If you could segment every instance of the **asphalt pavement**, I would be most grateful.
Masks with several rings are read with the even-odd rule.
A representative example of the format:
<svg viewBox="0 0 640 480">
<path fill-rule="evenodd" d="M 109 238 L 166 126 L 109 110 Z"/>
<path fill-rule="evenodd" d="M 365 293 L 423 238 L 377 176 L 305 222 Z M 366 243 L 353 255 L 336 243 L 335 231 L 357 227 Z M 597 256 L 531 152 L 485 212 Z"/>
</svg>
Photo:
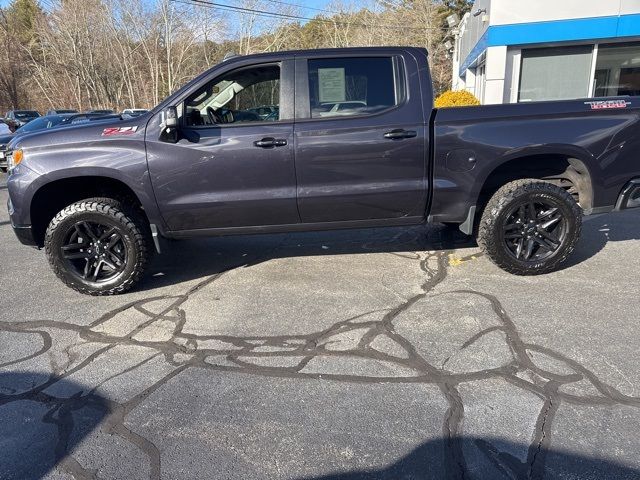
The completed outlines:
<svg viewBox="0 0 640 480">
<path fill-rule="evenodd" d="M 476 479 L 640 479 L 640 336 L 639 321 L 640 211 L 631 211 L 588 219 L 575 255 L 563 270 L 540 277 L 516 277 L 500 271 L 465 237 L 441 226 L 216 238 L 171 242 L 154 260 L 142 285 L 127 295 L 104 298 L 85 296 L 66 288 L 51 272 L 43 252 L 19 244 L 11 229 L 5 206 L 7 195 L 4 179 L 0 178 L 0 479 L 252 479 L 343 480 Z"/>
</svg>

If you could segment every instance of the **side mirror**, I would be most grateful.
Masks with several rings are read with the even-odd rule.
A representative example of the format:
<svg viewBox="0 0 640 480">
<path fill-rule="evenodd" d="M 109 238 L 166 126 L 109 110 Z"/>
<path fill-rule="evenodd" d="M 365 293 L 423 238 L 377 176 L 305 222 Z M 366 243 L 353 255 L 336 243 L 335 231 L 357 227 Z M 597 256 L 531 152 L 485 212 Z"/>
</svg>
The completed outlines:
<svg viewBox="0 0 640 480">
<path fill-rule="evenodd" d="M 165 111 L 165 116 L 166 128 L 177 128 L 178 124 L 178 117 L 177 108 L 173 106 L 172 107 L 168 107 Z"/>
<path fill-rule="evenodd" d="M 172 106 L 166 108 L 161 114 L 161 140 L 171 143 L 177 143 L 178 139 L 178 115 L 176 106 Z"/>
<path fill-rule="evenodd" d="M 161 114 L 161 127 L 165 132 L 165 130 L 177 128 L 178 124 L 178 118 L 177 109 L 174 105 L 166 108 Z"/>
</svg>

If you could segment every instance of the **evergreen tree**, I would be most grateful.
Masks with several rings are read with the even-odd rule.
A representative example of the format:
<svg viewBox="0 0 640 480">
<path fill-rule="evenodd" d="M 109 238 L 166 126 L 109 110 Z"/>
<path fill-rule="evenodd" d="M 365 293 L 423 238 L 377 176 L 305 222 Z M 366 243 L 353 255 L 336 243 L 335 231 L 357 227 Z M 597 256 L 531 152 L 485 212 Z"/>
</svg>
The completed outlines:
<svg viewBox="0 0 640 480">
<path fill-rule="evenodd" d="M 461 20 L 464 14 L 470 10 L 473 4 L 472 0 L 444 0 L 443 3 L 448 15 L 453 13 L 457 14 Z"/>
<path fill-rule="evenodd" d="M 21 45 L 26 47 L 30 46 L 36 41 L 37 35 L 37 25 L 38 19 L 42 14 L 42 10 L 37 0 L 13 0 L 9 5 L 7 9 L 7 17 L 9 21 L 9 27 L 14 41 L 18 41 Z"/>
</svg>

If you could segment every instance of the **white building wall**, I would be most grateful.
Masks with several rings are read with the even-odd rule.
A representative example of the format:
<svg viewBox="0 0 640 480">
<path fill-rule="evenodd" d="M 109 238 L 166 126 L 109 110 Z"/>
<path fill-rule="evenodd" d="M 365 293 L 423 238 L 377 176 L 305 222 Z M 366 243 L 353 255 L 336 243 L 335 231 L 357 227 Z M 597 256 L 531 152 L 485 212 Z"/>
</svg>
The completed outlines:
<svg viewBox="0 0 640 480">
<path fill-rule="evenodd" d="M 517 103 L 518 99 L 518 95 L 521 63 L 521 50 L 518 48 L 508 48 L 505 69 L 505 79 L 503 97 L 503 103 Z"/>
<path fill-rule="evenodd" d="M 636 13 L 640 10 L 640 0 L 598 0 L 594 1 L 584 0 L 491 0 L 491 6 L 490 25 L 503 25 L 557 20 L 571 18 L 581 18 L 613 16 Z M 579 11 L 579 16 L 575 14 Z"/>
<path fill-rule="evenodd" d="M 633 14 L 637 13 L 640 9 L 640 0 L 621 0 L 620 14 Z"/>
<path fill-rule="evenodd" d="M 469 92 L 475 95 L 476 95 L 476 78 L 475 71 L 468 70 L 466 77 L 462 80 L 464 83 L 464 89 Z"/>
<path fill-rule="evenodd" d="M 491 47 L 487 49 L 485 64 L 485 83 L 483 104 L 499 104 L 503 102 L 505 78 L 506 74 L 507 50 L 507 46 L 499 46 L 497 47 Z"/>
<path fill-rule="evenodd" d="M 485 34 L 490 26 L 508 25 L 580 18 L 616 16 L 640 13 L 640 0 L 476 0 L 461 24 L 460 36 L 454 54 L 454 66 L 452 84 L 454 90 L 465 89 L 479 97 L 483 104 L 516 103 L 518 98 L 521 58 L 521 51 L 519 47 L 488 47 L 484 54 L 478 49 L 469 56 Z M 461 76 L 459 70 L 467 58 L 474 58 L 476 54 L 480 55 Z M 473 13 L 483 10 L 487 10 L 474 17 Z M 482 74 L 484 79 L 476 78 L 476 74 Z M 484 64 L 484 68 L 475 69 Z M 483 86 L 477 85 L 480 80 Z"/>
</svg>

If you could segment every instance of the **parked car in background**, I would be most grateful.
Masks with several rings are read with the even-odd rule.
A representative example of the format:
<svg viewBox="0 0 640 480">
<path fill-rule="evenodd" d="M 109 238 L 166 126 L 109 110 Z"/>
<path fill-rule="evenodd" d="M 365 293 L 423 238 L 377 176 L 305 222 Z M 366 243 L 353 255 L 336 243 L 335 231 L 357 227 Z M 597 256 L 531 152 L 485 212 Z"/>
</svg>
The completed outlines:
<svg viewBox="0 0 640 480">
<path fill-rule="evenodd" d="M 9 120 L 3 119 L 0 122 L 0 171 L 4 172 L 8 171 L 7 170 L 6 147 L 11 140 L 14 136 L 15 128 L 12 129 L 9 124 Z"/>
<path fill-rule="evenodd" d="M 109 119 L 121 119 L 121 115 L 114 113 L 110 114 L 92 113 L 78 113 L 69 116 L 65 123 L 70 123 L 68 124 L 74 125 L 96 120 Z"/>
<path fill-rule="evenodd" d="M 15 120 L 11 120 L 7 118 L 2 118 L 1 120 L 8 126 L 12 134 L 13 133 L 14 133 L 19 127 L 16 121 Z"/>
<path fill-rule="evenodd" d="M 10 120 L 16 123 L 18 128 L 41 116 L 38 111 L 30 110 L 11 110 L 5 114 L 6 119 Z"/>
<path fill-rule="evenodd" d="M 136 117 L 144 114 L 148 112 L 150 110 L 144 109 L 131 108 L 127 109 L 124 109 L 121 115 L 125 115 L 131 117 Z"/>
<path fill-rule="evenodd" d="M 344 101 L 338 102 L 322 103 L 315 108 L 314 109 L 314 116 L 321 117 L 329 116 L 328 117 L 357 114 L 361 111 L 366 111 L 367 107 L 367 103 L 363 101 Z"/>
<path fill-rule="evenodd" d="M 256 114 L 263 120 L 268 121 L 273 119 L 277 119 L 279 114 L 279 110 L 278 106 L 269 105 L 265 105 L 250 109 L 248 111 Z"/>
<path fill-rule="evenodd" d="M 0 171 L 6 172 L 7 168 L 7 161 L 5 157 L 6 153 L 6 144 L 9 142 L 2 142 L 1 138 L 2 139 L 6 137 L 12 137 L 12 131 L 7 123 L 2 119 L 0 119 Z"/>
<path fill-rule="evenodd" d="M 115 112 L 114 110 L 110 109 L 91 109 L 93 110 L 88 110 L 82 113 L 95 114 L 103 114 L 101 115 L 110 114 L 114 114 Z"/>
<path fill-rule="evenodd" d="M 8 124 L 3 121 L 5 120 L 1 119 L 0 120 L 0 136 L 5 135 L 12 133 L 12 132 Z"/>
<path fill-rule="evenodd" d="M 46 112 L 46 115 L 68 114 L 74 113 L 78 113 L 78 111 L 73 109 L 51 109 Z"/>
</svg>

